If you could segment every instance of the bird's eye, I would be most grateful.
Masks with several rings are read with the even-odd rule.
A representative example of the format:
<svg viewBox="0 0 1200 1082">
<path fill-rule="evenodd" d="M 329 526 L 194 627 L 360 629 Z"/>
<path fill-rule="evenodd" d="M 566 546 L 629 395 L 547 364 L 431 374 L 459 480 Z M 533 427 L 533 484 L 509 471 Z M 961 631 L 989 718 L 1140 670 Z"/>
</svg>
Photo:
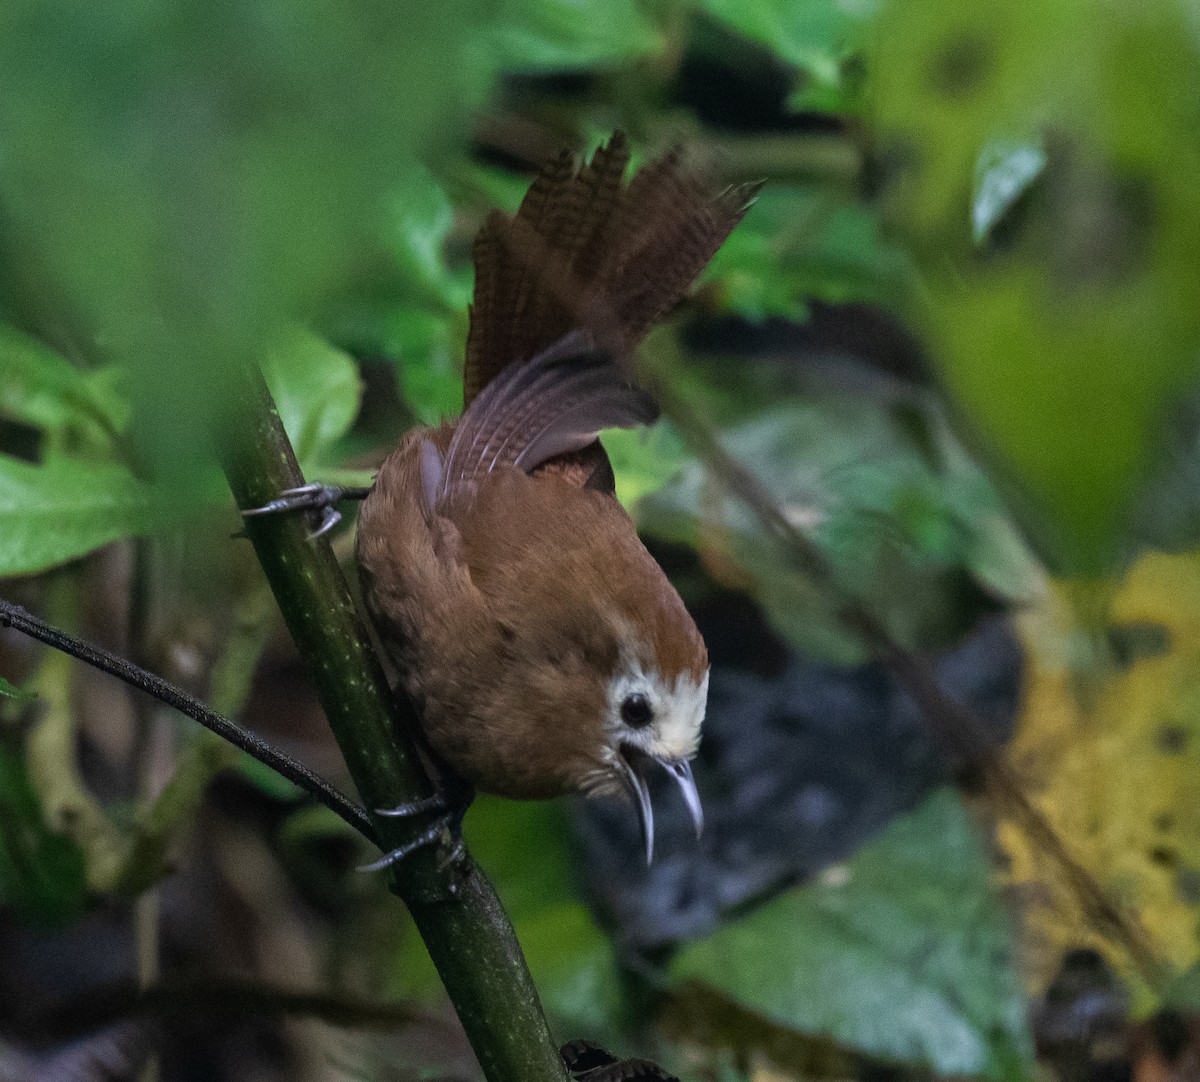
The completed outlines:
<svg viewBox="0 0 1200 1082">
<path fill-rule="evenodd" d="M 623 701 L 620 710 L 622 720 L 631 728 L 638 729 L 645 727 L 653 720 L 653 710 L 649 701 L 646 696 L 639 693 L 628 695 Z"/>
</svg>

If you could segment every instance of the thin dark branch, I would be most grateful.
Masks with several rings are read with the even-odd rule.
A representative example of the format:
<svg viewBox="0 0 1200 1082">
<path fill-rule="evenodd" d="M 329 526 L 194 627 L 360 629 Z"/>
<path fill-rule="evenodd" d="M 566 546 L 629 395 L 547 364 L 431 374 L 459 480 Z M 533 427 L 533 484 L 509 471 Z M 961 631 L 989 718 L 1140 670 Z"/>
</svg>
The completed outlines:
<svg viewBox="0 0 1200 1082">
<path fill-rule="evenodd" d="M 310 769 L 207 706 L 181 689 L 125 659 L 89 642 L 74 637 L 42 621 L 22 608 L 0 599 L 0 627 L 10 627 L 80 660 L 142 691 L 194 720 L 305 790 L 373 844 L 378 844 L 375 826 L 364 810 Z"/>
</svg>

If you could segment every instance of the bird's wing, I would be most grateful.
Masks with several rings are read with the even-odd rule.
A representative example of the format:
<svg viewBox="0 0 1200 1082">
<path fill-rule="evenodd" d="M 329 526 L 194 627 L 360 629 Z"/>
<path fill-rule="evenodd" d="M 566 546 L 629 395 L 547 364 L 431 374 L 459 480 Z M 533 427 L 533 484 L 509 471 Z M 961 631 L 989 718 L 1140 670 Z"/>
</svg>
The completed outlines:
<svg viewBox="0 0 1200 1082">
<path fill-rule="evenodd" d="M 552 459 L 584 451 L 594 443 L 599 432 L 608 427 L 632 427 L 653 422 L 659 414 L 654 400 L 644 391 L 629 383 L 610 355 L 597 349 L 587 332 L 573 331 L 524 364 L 510 365 L 484 387 L 466 410 L 440 463 L 440 487 L 434 502 L 440 502 L 462 486 L 477 482 L 498 466 L 514 466 L 530 474 Z"/>
<path fill-rule="evenodd" d="M 474 250 L 476 285 L 470 317 L 463 397 L 468 407 L 499 374 L 542 353 L 576 327 L 586 330 L 607 349 L 619 353 L 631 350 L 657 320 L 663 317 L 678 301 L 749 207 L 757 185 L 740 186 L 713 196 L 704 176 L 683 166 L 675 151 L 640 169 L 626 187 L 622 179 L 631 155 L 622 132 L 618 132 L 578 171 L 569 151 L 543 166 L 514 218 L 494 211 L 477 235 Z"/>
</svg>

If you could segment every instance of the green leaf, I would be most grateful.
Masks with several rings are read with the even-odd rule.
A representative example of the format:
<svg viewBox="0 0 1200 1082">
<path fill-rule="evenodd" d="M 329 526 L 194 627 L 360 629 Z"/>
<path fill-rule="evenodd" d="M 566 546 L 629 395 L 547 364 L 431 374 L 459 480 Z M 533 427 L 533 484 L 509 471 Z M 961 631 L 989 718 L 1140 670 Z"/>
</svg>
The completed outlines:
<svg viewBox="0 0 1200 1082">
<path fill-rule="evenodd" d="M 306 471 L 319 464 L 331 445 L 348 432 L 358 412 L 362 389 L 357 367 L 351 358 L 315 335 L 300 331 L 292 331 L 268 353 L 262 365 L 263 373 L 302 468 Z"/>
<path fill-rule="evenodd" d="M 273 799 L 282 801 L 302 799 L 304 791 L 296 784 L 281 775 L 275 770 L 246 753 L 242 753 L 237 757 L 236 768 L 241 776 L 252 785 Z"/>
<path fill-rule="evenodd" d="M 86 334 L 131 366 L 132 434 L 139 457 L 166 478 L 194 473 L 197 446 L 225 405 L 228 367 L 258 356 L 282 327 L 311 317 L 318 302 L 342 288 L 385 229 L 390 196 L 410 178 L 416 162 L 460 150 L 501 58 L 483 44 L 496 14 L 481 0 L 449 0 L 441 5 L 257 1 L 217 5 L 188 0 L 167 7 L 130 0 L 98 5 L 69 0 L 50 11 L 32 0 L 17 0 L 6 7 L 0 43 L 0 98 L 7 104 L 0 125 L 0 199 L 5 207 L 4 264 L 14 283 L 6 297 L 38 296 L 76 315 Z M 44 311 L 18 313 L 33 323 Z"/>
<path fill-rule="evenodd" d="M 5 740 L 0 742 L 0 906 L 10 907 L 22 922 L 53 927 L 62 926 L 77 918 L 83 911 L 87 896 L 84 858 L 80 849 L 68 837 L 50 832 L 44 821 L 37 794 L 26 771 L 20 750 Z"/>
<path fill-rule="evenodd" d="M 634 511 L 642 499 L 656 492 L 680 471 L 689 457 L 681 436 L 669 421 L 661 420 L 648 428 L 607 430 L 602 435 L 602 443 L 609 456 L 615 473 L 617 496 L 627 510 Z"/>
<path fill-rule="evenodd" d="M 846 61 L 860 52 L 864 45 L 867 32 L 880 7 L 878 0 L 701 0 L 699 8 L 747 38 L 767 46 L 782 59 L 800 69 L 808 78 L 808 82 L 790 102 L 792 108 L 824 108 L 841 111 L 853 107 L 847 96 L 843 70 Z"/>
<path fill-rule="evenodd" d="M 401 309 L 393 314 L 389 322 L 390 355 L 398 358 L 398 378 L 402 395 L 422 423 L 434 425 L 461 412 L 463 399 L 461 358 L 465 341 L 465 328 L 439 314 L 423 310 Z"/>
<path fill-rule="evenodd" d="M 4 677 L 0 676 L 0 697 L 3 697 L 25 702 L 32 701 L 36 698 L 36 695 L 28 691 L 23 690 L 10 682 Z"/>
<path fill-rule="evenodd" d="M 454 224 L 454 209 L 443 185 L 426 169 L 418 167 L 408 170 L 389 198 L 388 215 L 381 235 L 383 260 L 330 311 L 324 325 L 332 338 L 350 347 L 357 354 L 389 358 L 396 366 L 400 391 L 418 419 L 432 425 L 461 409 L 461 362 L 466 332 L 466 316 L 473 288 L 470 266 L 464 258 L 451 265 L 444 250 Z"/>
<path fill-rule="evenodd" d="M 820 1033 L 867 1053 L 927 1068 L 939 1074 L 1006 1079 L 1024 1078 L 1032 1068 L 1032 1047 L 1007 918 L 991 888 L 987 858 L 955 794 L 942 790 L 863 849 L 846 865 L 829 870 L 818 881 L 788 893 L 682 951 L 670 968 L 674 980 L 698 980 L 776 1023 L 804 1033 Z"/>
<path fill-rule="evenodd" d="M 0 575 L 33 574 L 80 556 L 110 542 L 126 537 L 143 535 L 180 522 L 202 505 L 212 506 L 229 498 L 213 477 L 206 489 L 170 492 L 137 479 L 129 469 L 116 463 L 95 463 L 68 456 L 54 456 L 35 466 L 0 454 L 0 520 L 4 521 L 5 543 L 0 549 Z"/>
<path fill-rule="evenodd" d="M 1046 155 L 1042 146 L 1027 142 L 999 140 L 987 143 L 980 152 L 976 165 L 975 184 L 971 213 L 972 239 L 976 245 L 982 244 L 998 224 L 1041 174 L 1046 165 Z"/>
<path fill-rule="evenodd" d="M 910 267 L 902 251 L 882 240 L 876 219 L 865 204 L 845 201 L 813 188 L 772 185 L 765 188 L 743 220 L 714 257 L 704 278 L 718 287 L 723 305 L 753 320 L 774 316 L 804 320 L 810 298 L 831 302 L 864 301 L 894 306 L 907 293 Z"/>
<path fill-rule="evenodd" d="M 91 371 L 82 370 L 36 340 L 13 327 L 0 323 L 0 371 L 5 372 L 0 387 L 0 414 L 38 428 L 45 438 L 44 453 L 75 450 L 107 455 L 111 450 L 114 436 L 123 430 L 128 417 L 129 405 L 116 389 L 121 377 L 120 371 L 112 367 Z"/>
<path fill-rule="evenodd" d="M 464 311 L 471 300 L 471 275 L 464 270 L 452 270 L 446 260 L 445 245 L 454 224 L 454 209 L 444 187 L 426 168 L 418 167 L 411 170 L 390 197 L 385 236 L 406 296 L 451 313 Z"/>
<path fill-rule="evenodd" d="M 565 71 L 614 66 L 663 51 L 666 43 L 664 36 L 646 15 L 645 6 L 636 0 L 505 0 L 488 41 L 505 69 L 518 72 Z"/>
</svg>

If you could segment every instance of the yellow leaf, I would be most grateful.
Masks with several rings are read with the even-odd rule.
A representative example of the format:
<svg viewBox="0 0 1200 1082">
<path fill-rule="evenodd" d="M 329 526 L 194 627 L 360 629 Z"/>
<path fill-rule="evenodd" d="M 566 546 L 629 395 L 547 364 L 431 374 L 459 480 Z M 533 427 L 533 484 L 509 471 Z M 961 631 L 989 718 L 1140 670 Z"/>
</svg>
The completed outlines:
<svg viewBox="0 0 1200 1082">
<path fill-rule="evenodd" d="M 1064 838 L 1081 864 L 1117 902 L 1140 918 L 1158 955 L 1174 970 L 1182 970 L 1200 957 L 1200 555 L 1144 557 L 1117 587 L 1053 586 L 1039 605 L 1021 617 L 1021 632 L 1029 659 L 1019 728 L 1010 751 L 1037 804 Z M 998 837 L 1009 862 L 1008 875 L 1024 915 L 1027 971 L 1035 988 L 1045 988 L 1066 949 L 1093 946 L 1129 975 L 1129 960 L 1118 956 L 1069 900 L 1070 894 L 1015 826 L 1002 823 Z"/>
</svg>

